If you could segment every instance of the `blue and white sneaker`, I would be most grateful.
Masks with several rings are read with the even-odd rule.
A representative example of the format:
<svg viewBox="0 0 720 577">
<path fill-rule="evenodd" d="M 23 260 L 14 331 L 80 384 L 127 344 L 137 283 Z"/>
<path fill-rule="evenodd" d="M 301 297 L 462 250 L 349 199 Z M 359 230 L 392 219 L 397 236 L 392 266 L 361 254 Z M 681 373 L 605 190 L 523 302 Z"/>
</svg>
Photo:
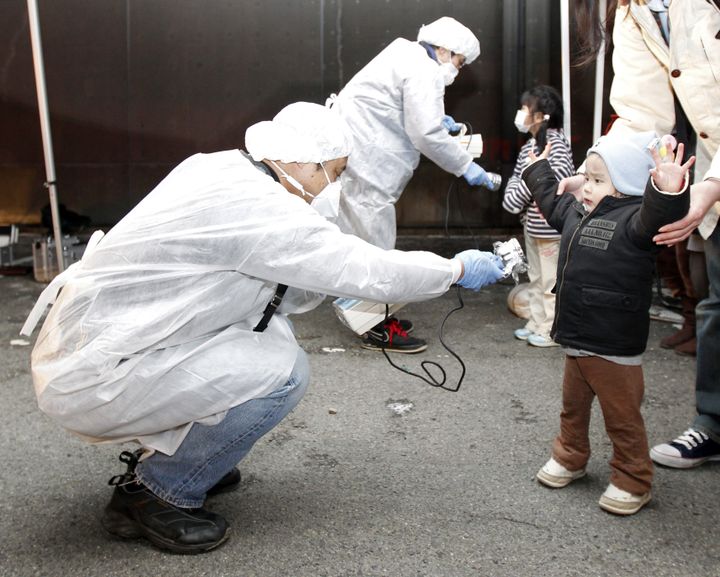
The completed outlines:
<svg viewBox="0 0 720 577">
<path fill-rule="evenodd" d="M 560 346 L 550 336 L 538 334 L 537 333 L 529 336 L 527 339 L 528 344 L 537 347 L 544 348 Z"/>
<path fill-rule="evenodd" d="M 690 428 L 671 442 L 657 445 L 650 450 L 650 458 L 657 463 L 668 467 L 685 469 L 696 467 L 708 461 L 720 461 L 720 445 L 703 432 L 695 429 Z"/>
<path fill-rule="evenodd" d="M 514 335 L 517 339 L 522 340 L 526 340 L 534 333 L 526 328 L 519 328 L 514 331 Z"/>
</svg>

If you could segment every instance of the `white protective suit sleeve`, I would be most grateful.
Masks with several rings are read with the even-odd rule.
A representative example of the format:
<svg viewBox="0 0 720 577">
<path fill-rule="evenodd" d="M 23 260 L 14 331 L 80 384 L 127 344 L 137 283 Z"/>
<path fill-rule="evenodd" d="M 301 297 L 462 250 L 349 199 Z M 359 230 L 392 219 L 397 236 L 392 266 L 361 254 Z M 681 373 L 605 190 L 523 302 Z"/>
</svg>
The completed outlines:
<svg viewBox="0 0 720 577">
<path fill-rule="evenodd" d="M 171 455 L 194 422 L 215 423 L 230 408 L 275 389 L 287 380 L 299 349 L 285 314 L 275 314 L 263 333 L 253 331 L 279 282 L 293 286 L 281 308 L 282 313 L 302 312 L 316 306 L 324 293 L 389 302 L 419 300 L 444 294 L 454 280 L 453 262 L 431 253 L 384 251 L 339 231 L 304 201 L 289 193 L 235 150 L 191 157 L 180 165 L 105 236 L 63 279 L 65 283 L 40 332 L 32 354 L 32 374 L 40 408 L 65 428 L 93 442 L 134 441 Z"/>
<path fill-rule="evenodd" d="M 437 73 L 430 76 L 423 70 L 407 78 L 402 88 L 403 98 L 404 130 L 416 149 L 444 170 L 459 177 L 465 173 L 473 160 L 471 155 L 460 143 L 458 139 L 451 136 L 441 123 L 445 113 L 444 102 L 445 86 L 438 67 Z"/>
<path fill-rule="evenodd" d="M 338 95 L 333 107 L 349 126 L 353 141 L 353 153 L 349 156 L 347 170 L 342 174 L 343 191 L 338 222 L 342 230 L 353 233 L 380 247 L 393 248 L 395 243 L 396 216 L 394 207 L 418 164 L 421 152 L 453 174 L 461 176 L 473 160 L 466 150 L 442 128 L 444 86 L 438 65 L 420 44 L 400 38 L 393 41 L 352 78 Z"/>
</svg>

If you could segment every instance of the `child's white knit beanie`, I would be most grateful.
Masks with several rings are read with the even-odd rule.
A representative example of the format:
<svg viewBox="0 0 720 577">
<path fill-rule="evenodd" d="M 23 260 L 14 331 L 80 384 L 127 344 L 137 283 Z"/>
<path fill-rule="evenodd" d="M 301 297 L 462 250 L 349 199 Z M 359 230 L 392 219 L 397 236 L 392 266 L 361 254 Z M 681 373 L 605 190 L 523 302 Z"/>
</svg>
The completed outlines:
<svg viewBox="0 0 720 577">
<path fill-rule="evenodd" d="M 648 146 L 657 136 L 653 130 L 644 132 L 634 133 L 612 134 L 600 137 L 596 144 L 588 150 L 588 154 L 593 153 L 598 154 L 605 162 L 613 185 L 616 190 L 624 195 L 637 196 L 643 196 L 649 176 L 649 172 L 655 165 Z"/>
</svg>

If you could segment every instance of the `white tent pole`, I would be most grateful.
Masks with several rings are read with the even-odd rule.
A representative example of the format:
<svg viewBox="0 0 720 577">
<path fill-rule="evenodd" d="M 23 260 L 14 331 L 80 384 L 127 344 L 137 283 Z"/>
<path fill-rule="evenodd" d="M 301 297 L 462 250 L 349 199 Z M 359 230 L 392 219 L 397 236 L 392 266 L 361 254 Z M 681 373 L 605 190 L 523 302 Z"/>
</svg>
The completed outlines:
<svg viewBox="0 0 720 577">
<path fill-rule="evenodd" d="M 598 52 L 596 61 L 594 113 L 593 128 L 593 143 L 597 141 L 601 134 L 602 126 L 601 128 L 603 107 L 604 76 L 605 66 L 605 42 L 604 37 L 601 40 L 601 44 Z M 598 16 L 602 27 L 604 27 L 607 16 L 607 5 L 606 0 L 599 0 L 599 12 Z"/>
<path fill-rule="evenodd" d="M 62 272 L 64 268 L 61 227 L 57 196 L 55 167 L 52 144 L 44 70 L 39 18 L 37 4 L 37 0 L 27 0 L 33 57 L 40 121 L 43 143 L 44 155 L 47 180 L 45 184 L 49 191 L 54 237 L 57 257 L 58 271 Z"/>
<path fill-rule="evenodd" d="M 569 0 L 561 0 L 561 54 L 562 76 L 562 84 L 564 115 L 564 130 L 568 141 L 572 142 L 571 137 L 571 102 L 570 79 L 570 45 L 569 4 Z"/>
</svg>

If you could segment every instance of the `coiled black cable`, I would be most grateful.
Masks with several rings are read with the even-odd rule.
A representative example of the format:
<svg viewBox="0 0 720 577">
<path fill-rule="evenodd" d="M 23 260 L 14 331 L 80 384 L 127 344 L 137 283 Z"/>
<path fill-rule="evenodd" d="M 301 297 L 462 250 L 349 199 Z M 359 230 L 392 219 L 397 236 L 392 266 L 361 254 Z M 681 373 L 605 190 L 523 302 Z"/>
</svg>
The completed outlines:
<svg viewBox="0 0 720 577">
<path fill-rule="evenodd" d="M 461 367 L 461 374 L 455 386 L 453 387 L 446 386 L 447 378 L 447 374 L 444 368 L 438 362 L 426 360 L 421 362 L 420 365 L 427 377 L 399 366 L 394 363 L 386 351 L 385 346 L 381 346 L 382 351 L 391 366 L 404 373 L 420 379 L 429 385 L 438 388 L 451 392 L 458 392 L 461 386 L 466 373 L 466 367 L 461 357 L 450 348 L 444 341 L 444 328 L 447 321 L 453 313 L 464 308 L 464 302 L 461 295 L 461 287 L 456 284 L 459 305 L 448 312 L 441 324 L 439 331 L 439 340 L 441 344 L 459 363 Z M 440 380 L 434 377 L 429 370 L 430 366 L 435 367 L 439 370 L 442 376 Z M 386 304 L 385 322 L 387 322 L 389 315 L 389 306 Z"/>
<path fill-rule="evenodd" d="M 457 360 L 461 367 L 461 373 L 455 386 L 453 387 L 446 386 L 447 374 L 444 368 L 437 362 L 428 360 L 422 361 L 420 365 L 426 376 L 411 371 L 395 364 L 386 351 L 385 346 L 381 346 L 382 352 L 391 366 L 404 373 L 419 379 L 431 386 L 451 392 L 458 392 L 466 375 L 466 366 L 461 357 L 447 345 L 443 338 L 445 325 L 452 314 L 464 308 L 464 302 L 461 295 L 461 287 L 456 284 L 458 302 L 458 306 L 450 310 L 442 321 L 439 331 L 439 340 L 444 349 Z M 457 187 L 457 179 L 454 179 L 451 183 L 446 196 L 445 227 L 446 236 L 449 236 L 448 226 L 450 205 L 450 196 L 453 186 Z M 463 222 L 470 234 L 477 248 L 479 244 L 473 232 L 463 218 Z M 428 367 L 434 367 L 438 369 L 441 375 L 441 380 L 434 377 Z M 386 303 L 385 322 L 389 320 L 389 307 Z M 468 128 L 468 133 L 471 137 L 473 133 L 470 123 L 464 123 Z"/>
</svg>

